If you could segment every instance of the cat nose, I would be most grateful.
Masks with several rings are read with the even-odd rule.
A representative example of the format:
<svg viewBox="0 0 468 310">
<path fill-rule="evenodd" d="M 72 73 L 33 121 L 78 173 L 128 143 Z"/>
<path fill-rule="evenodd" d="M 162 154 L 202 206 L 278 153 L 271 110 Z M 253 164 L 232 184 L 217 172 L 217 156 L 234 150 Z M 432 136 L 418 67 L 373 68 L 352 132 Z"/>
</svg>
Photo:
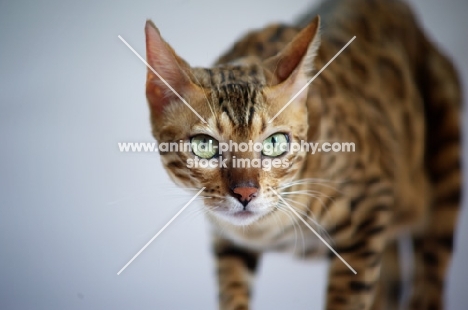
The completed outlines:
<svg viewBox="0 0 468 310">
<path fill-rule="evenodd" d="M 244 206 L 245 207 L 251 200 L 257 196 L 258 190 L 257 188 L 253 187 L 237 187 L 232 190 L 235 195 L 238 199 Z"/>
</svg>

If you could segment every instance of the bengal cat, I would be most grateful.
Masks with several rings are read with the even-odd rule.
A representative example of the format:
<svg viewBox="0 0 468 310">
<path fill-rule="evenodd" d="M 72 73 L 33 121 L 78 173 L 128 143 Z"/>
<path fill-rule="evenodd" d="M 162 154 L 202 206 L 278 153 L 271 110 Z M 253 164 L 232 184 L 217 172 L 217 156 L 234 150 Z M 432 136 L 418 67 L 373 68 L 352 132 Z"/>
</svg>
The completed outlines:
<svg viewBox="0 0 468 310">
<path fill-rule="evenodd" d="M 445 277 L 452 255 L 453 238 L 461 197 L 460 126 L 461 93 L 457 75 L 451 63 L 427 38 L 407 5 L 398 0 L 331 0 L 306 16 L 296 25 L 275 24 L 249 33 L 239 41 L 210 68 L 193 68 L 164 41 L 155 25 L 149 20 L 145 27 L 148 64 L 161 76 L 148 69 L 146 91 L 149 104 L 153 134 L 159 143 L 183 141 L 195 147 L 191 150 L 174 150 L 161 153 L 162 162 L 171 178 L 182 187 L 199 189 L 203 187 L 204 209 L 214 228 L 213 244 L 219 281 L 219 308 L 225 310 L 250 309 L 250 284 L 262 253 L 273 251 L 292 252 L 300 257 L 326 256 L 331 260 L 325 309 L 397 309 L 400 296 L 400 273 L 397 237 L 404 234 L 412 237 L 415 270 L 409 309 L 442 309 Z M 354 142 L 356 152 L 310 152 L 299 150 L 266 151 L 267 146 L 289 145 L 300 141 Z M 250 141 L 261 143 L 266 149 L 244 151 L 195 148 L 205 142 L 215 147 L 229 141 L 238 143 Z M 289 164 L 266 169 L 257 166 L 232 167 L 236 158 L 249 159 L 278 159 Z M 353 36 L 358 37 L 329 66 L 274 119 L 270 121 Z M 353 273 L 337 256 L 333 254 L 293 212 L 291 208 L 326 240 L 357 273 Z M 225 165 L 213 167 L 187 167 L 187 163 L 199 159 L 216 159 L 222 157 Z M 191 106 L 198 116 L 181 101 L 177 93 Z"/>
</svg>

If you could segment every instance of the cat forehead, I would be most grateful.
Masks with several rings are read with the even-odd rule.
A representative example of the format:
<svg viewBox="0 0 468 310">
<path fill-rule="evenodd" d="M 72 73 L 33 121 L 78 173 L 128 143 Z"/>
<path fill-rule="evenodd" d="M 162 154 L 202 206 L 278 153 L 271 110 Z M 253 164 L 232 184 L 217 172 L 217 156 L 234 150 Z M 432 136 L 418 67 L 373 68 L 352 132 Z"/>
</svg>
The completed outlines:
<svg viewBox="0 0 468 310">
<path fill-rule="evenodd" d="M 241 83 L 237 82 L 237 83 L 226 84 L 220 85 L 212 90 L 213 97 L 216 98 L 217 104 L 216 104 L 221 115 L 227 117 L 232 125 L 238 128 L 241 127 L 246 127 L 248 128 L 252 126 L 254 116 L 258 111 L 259 107 L 261 107 L 263 102 L 263 98 L 261 90 L 256 85 L 247 83 Z"/>
<path fill-rule="evenodd" d="M 218 111 L 217 117 L 218 128 L 226 128 L 231 127 L 240 133 L 253 126 L 255 115 L 263 104 L 262 88 L 266 85 L 266 81 L 263 69 L 259 64 L 235 64 L 231 63 L 209 68 L 196 68 L 191 70 L 194 77 L 193 82 L 207 90 L 208 97 L 214 104 L 212 107 L 214 111 Z"/>
<path fill-rule="evenodd" d="M 195 83 L 205 88 L 217 88 L 225 85 L 234 84 L 238 84 L 242 85 L 249 84 L 253 86 L 260 87 L 264 86 L 266 83 L 266 79 L 262 67 L 257 64 L 243 65 L 236 65 L 230 64 L 228 65 L 221 65 L 211 68 L 197 68 L 193 70 L 194 80 Z"/>
</svg>

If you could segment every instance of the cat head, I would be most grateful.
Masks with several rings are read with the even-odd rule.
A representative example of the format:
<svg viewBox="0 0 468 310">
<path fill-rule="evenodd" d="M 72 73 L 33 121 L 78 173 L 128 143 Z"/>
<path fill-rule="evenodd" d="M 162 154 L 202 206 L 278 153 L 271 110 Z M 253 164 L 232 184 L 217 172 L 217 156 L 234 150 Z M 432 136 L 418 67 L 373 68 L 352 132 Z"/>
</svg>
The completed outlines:
<svg viewBox="0 0 468 310">
<path fill-rule="evenodd" d="M 159 143 L 162 162 L 171 178 L 179 185 L 189 188 L 206 188 L 203 192 L 204 202 L 210 217 L 222 223 L 234 225 L 249 225 L 268 218 L 269 214 L 275 211 L 278 200 L 276 189 L 287 181 L 291 181 L 301 168 L 305 160 L 305 151 L 290 148 L 292 143 L 306 142 L 308 128 L 307 89 L 299 93 L 310 79 L 315 55 L 319 46 L 319 17 L 299 32 L 276 56 L 266 59 L 253 56 L 242 57 L 231 63 L 218 65 L 212 68 L 194 68 L 184 61 L 162 37 L 152 22 L 148 21 L 145 28 L 147 60 L 150 67 L 147 74 L 146 95 L 148 100 L 153 134 Z M 294 97 L 289 106 L 284 107 Z"/>
</svg>

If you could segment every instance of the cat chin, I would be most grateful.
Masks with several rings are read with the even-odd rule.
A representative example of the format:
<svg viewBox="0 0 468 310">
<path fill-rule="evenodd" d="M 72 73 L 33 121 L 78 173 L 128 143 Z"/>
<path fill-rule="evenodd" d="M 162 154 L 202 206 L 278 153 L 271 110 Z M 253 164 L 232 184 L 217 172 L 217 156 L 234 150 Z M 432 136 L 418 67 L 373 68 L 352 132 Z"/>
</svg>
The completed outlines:
<svg viewBox="0 0 468 310">
<path fill-rule="evenodd" d="M 216 212 L 211 216 L 216 219 L 218 225 L 229 224 L 235 226 L 248 226 L 253 224 L 265 215 L 264 212 L 245 211 L 229 212 L 225 212 L 219 211 L 221 212 Z"/>
</svg>

